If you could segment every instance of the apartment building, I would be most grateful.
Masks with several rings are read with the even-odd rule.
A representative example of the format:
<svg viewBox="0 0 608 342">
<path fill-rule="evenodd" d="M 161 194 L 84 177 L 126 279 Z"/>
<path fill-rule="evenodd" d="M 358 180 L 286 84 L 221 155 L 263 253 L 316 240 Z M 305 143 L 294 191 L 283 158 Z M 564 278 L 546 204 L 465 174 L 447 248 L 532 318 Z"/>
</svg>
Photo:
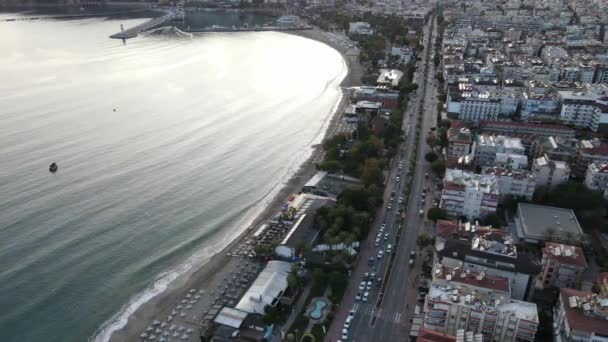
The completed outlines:
<svg viewBox="0 0 608 342">
<path fill-rule="evenodd" d="M 437 225 L 437 231 L 435 243 L 435 260 L 451 267 L 458 267 L 488 274 L 494 276 L 508 278 L 511 290 L 511 298 L 523 300 L 532 296 L 534 286 L 533 281 L 540 270 L 538 264 L 527 254 L 518 250 L 509 231 L 485 226 L 480 226 L 476 223 L 463 223 L 459 221 L 452 221 L 438 220 Z"/>
<path fill-rule="evenodd" d="M 484 272 L 473 271 L 465 268 L 453 268 L 437 263 L 433 271 L 433 281 L 426 297 L 424 309 L 424 328 L 450 335 L 456 335 L 459 330 L 481 334 L 483 341 L 505 342 L 510 341 L 533 341 L 539 324 L 536 304 L 512 299 L 510 295 L 510 284 L 507 278 L 488 275 Z"/>
<path fill-rule="evenodd" d="M 540 289 L 555 287 L 559 288 L 563 287 L 574 288 L 580 288 L 583 273 L 588 267 L 584 256 L 583 251 L 580 247 L 555 243 L 550 242 L 546 242 L 543 249 L 542 266 L 542 270 L 537 279 L 536 287 Z"/>
<path fill-rule="evenodd" d="M 502 199 L 506 196 L 510 195 L 516 198 L 520 198 L 523 197 L 529 200 L 532 200 L 536 185 L 535 177 L 533 173 L 525 170 L 517 170 L 494 167 L 488 167 L 482 169 L 481 173 L 487 175 L 492 175 L 496 177 L 501 198 Z"/>
<path fill-rule="evenodd" d="M 458 84 L 460 88 L 452 87 L 448 90 L 447 105 L 447 113 L 449 117 L 460 120 L 473 122 L 477 123 L 482 120 L 494 120 L 498 119 L 501 109 L 501 101 L 496 97 L 492 97 L 488 91 L 477 91 L 469 90 L 468 85 Z"/>
<path fill-rule="evenodd" d="M 447 169 L 444 180 L 444 187 L 441 195 L 440 208 L 446 210 L 448 215 L 456 217 L 465 216 L 470 219 L 483 217 L 491 213 L 495 213 L 500 197 L 497 180 L 495 176 L 489 175 L 482 175 L 456 169 Z"/>
<path fill-rule="evenodd" d="M 480 167 L 490 167 L 496 165 L 497 154 L 500 153 L 510 155 L 525 155 L 525 149 L 520 138 L 513 138 L 501 135 L 495 136 L 493 135 L 481 134 L 476 137 L 474 148 L 475 164 Z M 527 158 L 525 162 L 527 165 Z"/>
<path fill-rule="evenodd" d="M 584 183 L 588 188 L 595 191 L 604 191 L 608 190 L 608 162 L 593 162 L 589 164 L 586 174 Z"/>
<path fill-rule="evenodd" d="M 578 148 L 574 160 L 573 175 L 580 178 L 585 177 L 589 164 L 593 162 L 608 162 L 608 144 L 602 142 L 598 139 L 594 139 L 592 140 L 583 140 L 579 141 Z"/>
<path fill-rule="evenodd" d="M 603 84 L 590 86 L 584 91 L 559 91 L 558 94 L 562 106 L 560 114 L 560 120 L 565 123 L 577 126 L 591 129 L 593 131 L 608 131 L 608 86 Z"/>
<path fill-rule="evenodd" d="M 471 145 L 473 140 L 471 132 L 467 127 L 463 127 L 461 128 L 452 128 L 448 129 L 447 135 L 448 143 L 447 156 L 450 157 L 456 157 L 456 158 L 468 156 L 471 152 Z"/>
<path fill-rule="evenodd" d="M 561 288 L 557 303 L 554 309 L 553 318 L 553 327 L 554 341 L 558 342 L 577 341 L 604 342 L 608 342 L 608 298 L 604 296 L 588 292 L 567 288 Z"/>
<path fill-rule="evenodd" d="M 560 136 L 566 138 L 574 138 L 576 131 L 569 127 L 563 125 L 532 123 L 516 122 L 500 121 L 480 121 L 480 127 L 483 133 L 490 134 L 510 136 L 513 135 L 532 135 L 538 137 L 543 136 L 547 137 L 554 136 Z"/>
<path fill-rule="evenodd" d="M 552 160 L 546 155 L 542 156 L 542 157 L 534 159 L 532 166 L 532 171 L 536 180 L 536 187 L 547 187 L 549 188 L 554 187 L 568 180 L 571 172 L 569 164 L 565 162 Z"/>
</svg>

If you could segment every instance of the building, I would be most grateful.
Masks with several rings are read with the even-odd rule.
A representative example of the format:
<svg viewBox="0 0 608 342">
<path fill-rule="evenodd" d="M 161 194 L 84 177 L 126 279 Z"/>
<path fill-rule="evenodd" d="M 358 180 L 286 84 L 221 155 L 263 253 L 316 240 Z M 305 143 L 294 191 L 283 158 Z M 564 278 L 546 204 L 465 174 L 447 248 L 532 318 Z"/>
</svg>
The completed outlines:
<svg viewBox="0 0 608 342">
<path fill-rule="evenodd" d="M 485 217 L 488 214 L 495 213 L 500 196 L 496 177 L 491 175 L 482 175 L 455 169 L 447 169 L 444 180 L 444 186 L 441 196 L 440 208 L 444 209 L 451 216 L 456 217 L 465 216 L 470 219 Z"/>
<path fill-rule="evenodd" d="M 562 105 L 560 115 L 560 120 L 565 123 L 597 131 L 604 132 L 608 131 L 608 86 L 604 84 L 590 87 L 585 91 L 559 91 L 558 94 Z"/>
<path fill-rule="evenodd" d="M 597 139 L 591 140 L 580 140 L 578 148 L 575 157 L 573 171 L 573 175 L 576 177 L 584 177 L 588 168 L 588 165 L 593 162 L 608 162 L 608 143 L 604 143 Z"/>
<path fill-rule="evenodd" d="M 487 168 L 483 168 L 481 173 L 487 175 L 492 175 L 496 177 L 498 184 L 499 192 L 502 200 L 506 196 L 512 196 L 515 198 L 521 198 L 521 197 L 532 200 L 536 185 L 534 174 L 528 171 L 507 169 L 495 167 Z"/>
<path fill-rule="evenodd" d="M 459 128 L 452 128 L 448 129 L 447 133 L 448 145 L 447 156 L 456 158 L 468 156 L 471 152 L 472 136 L 471 131 L 465 127 Z"/>
<path fill-rule="evenodd" d="M 448 90 L 447 105 L 447 114 L 450 118 L 477 123 L 483 120 L 497 120 L 501 111 L 501 101 L 497 98 L 490 97 L 489 92 L 475 92 L 459 91 L 451 88 Z"/>
<path fill-rule="evenodd" d="M 480 121 L 480 127 L 483 133 L 489 134 L 510 136 L 514 135 L 519 136 L 523 135 L 542 136 L 548 137 L 553 136 L 560 136 L 566 138 L 574 138 L 576 131 L 569 127 L 563 125 L 532 123 L 516 122 L 500 121 Z"/>
<path fill-rule="evenodd" d="M 370 24 L 366 22 L 353 22 L 349 23 L 349 33 L 352 34 L 370 35 L 374 34 L 374 30 L 372 29 Z"/>
<path fill-rule="evenodd" d="M 553 287 L 559 288 L 563 287 L 574 288 L 580 288 L 583 273 L 587 268 L 587 264 L 584 256 L 583 251 L 580 247 L 560 244 L 550 242 L 546 242 L 543 249 L 542 266 L 542 270 L 537 279 L 537 288 L 541 289 Z"/>
<path fill-rule="evenodd" d="M 516 216 L 514 220 L 516 232 L 519 239 L 531 243 L 538 243 L 542 241 L 553 240 L 557 239 L 563 241 L 577 241 L 583 233 L 573 210 L 561 208 L 522 203 L 518 203 L 518 207 Z"/>
<path fill-rule="evenodd" d="M 494 163 L 495 166 L 505 169 L 520 170 L 527 169 L 528 165 L 528 156 L 520 154 L 504 153 L 496 153 Z"/>
<path fill-rule="evenodd" d="M 495 166 L 498 153 L 514 155 L 525 155 L 525 149 L 520 138 L 513 138 L 501 135 L 496 136 L 492 135 L 481 134 L 477 136 L 474 148 L 475 162 L 478 167 L 488 167 Z"/>
<path fill-rule="evenodd" d="M 399 108 L 399 91 L 391 90 L 386 87 L 381 87 L 361 86 L 354 90 L 353 99 L 356 101 L 362 101 L 377 102 L 382 103 L 382 108 L 390 110 Z"/>
<path fill-rule="evenodd" d="M 605 192 L 608 188 L 608 162 L 593 162 L 589 164 L 586 174 L 584 183 L 588 189 L 592 190 Z"/>
<path fill-rule="evenodd" d="M 335 201 L 328 198 L 304 193 L 297 196 L 290 204 L 290 211 L 294 213 L 293 218 L 293 224 L 281 242 L 275 248 L 275 253 L 278 257 L 290 260 L 298 259 L 297 250 L 299 244 L 304 243 L 311 245 L 315 242 L 319 234 L 319 230 L 315 228 L 314 221 L 315 213 L 318 208 L 325 206 L 335 206 Z"/>
<path fill-rule="evenodd" d="M 482 335 L 481 341 L 534 341 L 535 336 L 539 322 L 536 304 L 517 300 L 511 299 L 509 282 L 507 278 L 494 276 L 464 268 L 451 267 L 438 263 L 433 269 L 433 280 L 426 297 L 424 311 L 424 329 L 431 330 L 450 335 L 455 335 L 460 330 Z"/>
<path fill-rule="evenodd" d="M 518 250 L 509 231 L 494 229 L 488 226 L 481 226 L 471 223 L 462 223 L 458 221 L 448 221 L 438 220 L 437 225 L 437 231 L 435 243 L 436 260 L 450 267 L 458 267 L 479 272 L 484 272 L 489 275 L 506 278 L 509 280 L 511 294 L 511 298 L 523 300 L 532 296 L 534 286 L 533 281 L 540 270 L 538 264 L 527 254 Z"/>
<path fill-rule="evenodd" d="M 536 159 L 546 155 L 550 160 L 557 161 L 562 161 L 569 164 L 573 162 L 578 148 L 579 142 L 576 138 L 567 138 L 560 136 L 542 136 L 534 139 L 530 145 L 529 154 L 530 158 Z"/>
<path fill-rule="evenodd" d="M 568 288 L 561 288 L 557 303 L 554 309 L 553 320 L 553 324 L 554 342 L 578 341 L 604 342 L 608 341 L 608 298 L 600 295 L 576 290 Z"/>
<path fill-rule="evenodd" d="M 380 74 L 376 82 L 380 85 L 396 88 L 399 86 L 399 83 L 404 74 L 402 71 L 394 69 L 380 69 Z"/>
<path fill-rule="evenodd" d="M 532 171 L 536 179 L 536 187 L 546 187 L 551 188 L 567 181 L 570 176 L 570 167 L 567 162 L 559 161 L 553 161 L 546 155 L 534 160 L 532 166 Z"/>
<path fill-rule="evenodd" d="M 407 46 L 403 46 L 399 47 L 394 46 L 392 47 L 391 48 L 391 56 L 393 56 L 397 57 L 398 62 L 403 64 L 407 64 L 408 63 L 412 60 L 413 56 L 413 50 Z"/>
</svg>

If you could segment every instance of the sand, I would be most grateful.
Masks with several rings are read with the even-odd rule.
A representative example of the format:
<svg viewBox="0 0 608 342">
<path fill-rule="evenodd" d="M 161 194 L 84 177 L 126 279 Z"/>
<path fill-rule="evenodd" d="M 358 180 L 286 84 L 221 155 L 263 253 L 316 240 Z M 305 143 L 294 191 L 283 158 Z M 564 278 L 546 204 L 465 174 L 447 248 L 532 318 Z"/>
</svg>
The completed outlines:
<svg viewBox="0 0 608 342">
<path fill-rule="evenodd" d="M 142 305 L 130 316 L 126 325 L 112 334 L 110 341 L 137 341 L 142 331 L 155 319 L 168 316 L 176 302 L 191 288 L 200 289 L 209 289 L 216 288 L 230 271 L 235 269 L 238 261 L 243 259 L 228 256 L 226 252 L 233 250 L 252 234 L 252 230 L 245 230 L 227 246 L 195 271 L 186 276 L 180 277 L 170 284 L 168 289 Z M 348 53 L 349 48 L 340 44 L 333 35 L 318 29 L 302 31 L 292 31 L 288 33 L 319 41 L 328 45 L 341 53 L 348 67 L 348 74 L 341 83 L 343 94 L 341 102 L 330 120 L 326 133 L 337 123 L 337 115 L 350 100 L 350 88 L 361 85 L 360 80 L 364 70 L 355 57 Z M 257 227 L 271 218 L 284 204 L 291 195 L 300 191 L 305 184 L 317 171 L 317 163 L 321 161 L 323 153 L 321 145 L 313 146 L 313 153 L 300 167 L 297 171 L 282 188 L 266 208 L 252 223 L 252 227 Z"/>
</svg>

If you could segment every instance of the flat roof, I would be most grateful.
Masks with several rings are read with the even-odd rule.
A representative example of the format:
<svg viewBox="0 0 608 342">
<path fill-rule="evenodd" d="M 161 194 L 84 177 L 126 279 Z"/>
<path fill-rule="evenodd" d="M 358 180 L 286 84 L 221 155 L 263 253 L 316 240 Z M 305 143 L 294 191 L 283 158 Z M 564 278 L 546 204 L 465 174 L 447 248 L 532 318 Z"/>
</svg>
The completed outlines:
<svg viewBox="0 0 608 342">
<path fill-rule="evenodd" d="M 274 306 L 282 294 L 288 287 L 287 278 L 291 268 L 291 263 L 283 261 L 274 260 L 269 262 L 258 276 L 244 295 L 235 307 L 235 309 L 248 313 L 253 313 L 264 314 L 264 306 L 269 305 Z"/>
<path fill-rule="evenodd" d="M 573 210 L 569 209 L 523 203 L 518 203 L 518 210 L 519 218 L 522 224 L 523 232 L 525 238 L 530 238 L 540 240 L 544 240 L 549 229 L 552 229 L 554 234 L 562 236 L 569 234 L 575 237 L 583 233 Z"/>
<path fill-rule="evenodd" d="M 228 307 L 223 307 L 219 313 L 214 320 L 214 322 L 223 325 L 238 329 L 249 313 L 243 311 Z"/>
</svg>

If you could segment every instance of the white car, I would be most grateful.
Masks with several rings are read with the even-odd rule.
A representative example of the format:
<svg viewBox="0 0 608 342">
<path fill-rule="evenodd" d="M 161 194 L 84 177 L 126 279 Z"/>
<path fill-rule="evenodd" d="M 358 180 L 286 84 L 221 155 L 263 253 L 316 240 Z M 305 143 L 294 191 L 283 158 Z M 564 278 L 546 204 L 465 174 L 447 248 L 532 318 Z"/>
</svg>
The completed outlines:
<svg viewBox="0 0 608 342">
<path fill-rule="evenodd" d="M 349 329 L 351 324 L 352 318 L 348 317 L 347 318 L 345 321 L 344 326 L 345 329 Z"/>
<path fill-rule="evenodd" d="M 379 251 L 378 254 L 378 259 L 381 259 L 383 255 L 383 251 Z"/>
<path fill-rule="evenodd" d="M 369 292 L 365 292 L 363 295 L 363 302 L 367 302 L 369 297 Z"/>
<path fill-rule="evenodd" d="M 348 318 L 352 319 L 355 315 L 356 311 L 355 313 L 355 310 L 350 310 L 348 314 Z"/>
<path fill-rule="evenodd" d="M 366 283 L 367 282 L 363 281 L 360 283 L 359 290 L 364 290 L 366 285 Z"/>
<path fill-rule="evenodd" d="M 342 332 L 342 336 L 340 337 L 344 340 L 347 340 L 348 338 L 348 331 L 347 329 L 343 329 Z"/>
<path fill-rule="evenodd" d="M 379 246 L 380 242 L 380 238 L 376 238 L 374 245 L 377 247 Z"/>
<path fill-rule="evenodd" d="M 366 288 L 367 290 L 371 290 L 372 284 L 372 283 L 373 282 L 369 281 L 368 280 Z"/>
<path fill-rule="evenodd" d="M 356 295 L 355 299 L 357 300 L 355 301 L 361 301 L 362 297 L 361 296 L 361 292 L 358 292 Z"/>
</svg>

